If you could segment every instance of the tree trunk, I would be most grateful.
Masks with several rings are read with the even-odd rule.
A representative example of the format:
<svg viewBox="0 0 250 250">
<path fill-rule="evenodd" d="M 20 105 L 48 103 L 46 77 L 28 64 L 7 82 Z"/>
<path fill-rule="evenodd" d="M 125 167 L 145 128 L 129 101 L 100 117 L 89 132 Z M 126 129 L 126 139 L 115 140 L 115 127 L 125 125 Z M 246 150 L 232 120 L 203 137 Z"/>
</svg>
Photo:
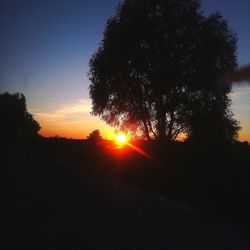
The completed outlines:
<svg viewBox="0 0 250 250">
<path fill-rule="evenodd" d="M 172 141 L 173 137 L 172 139 L 172 134 L 174 122 L 174 115 L 173 111 L 171 111 L 170 116 L 170 124 L 169 122 L 167 137 L 169 141 Z"/>
<path fill-rule="evenodd" d="M 153 134 L 155 139 L 157 139 L 158 136 L 157 135 L 153 129 L 151 122 L 148 120 L 147 123 L 151 133 Z"/>
<path fill-rule="evenodd" d="M 152 140 L 151 139 L 150 135 L 149 134 L 149 130 L 147 124 L 145 120 L 143 120 L 144 129 L 145 135 L 148 141 Z"/>
<path fill-rule="evenodd" d="M 160 141 L 164 141 L 166 137 L 166 114 L 165 109 L 163 103 L 162 96 L 158 105 L 158 110 L 157 114 L 158 118 L 158 138 Z"/>
<path fill-rule="evenodd" d="M 161 141 L 165 140 L 166 136 L 166 125 L 165 114 L 166 116 L 165 112 L 162 112 L 158 120 L 158 135 L 159 135 L 158 137 L 160 141 Z"/>
</svg>

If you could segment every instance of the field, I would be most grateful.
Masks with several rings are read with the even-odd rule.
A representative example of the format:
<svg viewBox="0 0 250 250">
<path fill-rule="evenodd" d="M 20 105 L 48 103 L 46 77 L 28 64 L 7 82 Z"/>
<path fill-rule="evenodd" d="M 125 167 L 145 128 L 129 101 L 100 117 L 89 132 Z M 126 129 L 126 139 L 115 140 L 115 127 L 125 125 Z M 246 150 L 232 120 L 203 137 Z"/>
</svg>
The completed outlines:
<svg viewBox="0 0 250 250">
<path fill-rule="evenodd" d="M 170 145 L 159 145 L 155 143 L 134 142 L 132 146 L 117 147 L 112 141 L 96 145 L 83 140 L 49 139 L 42 138 L 37 141 L 24 141 L 11 144 L 1 150 L 3 181 L 4 230 L 6 234 L 5 238 L 10 249 L 17 243 L 33 249 L 167 249 L 203 249 L 248 249 L 250 222 L 248 201 L 250 188 L 249 179 L 249 146 L 242 144 L 232 145 L 225 148 L 196 147 L 182 143 Z"/>
</svg>

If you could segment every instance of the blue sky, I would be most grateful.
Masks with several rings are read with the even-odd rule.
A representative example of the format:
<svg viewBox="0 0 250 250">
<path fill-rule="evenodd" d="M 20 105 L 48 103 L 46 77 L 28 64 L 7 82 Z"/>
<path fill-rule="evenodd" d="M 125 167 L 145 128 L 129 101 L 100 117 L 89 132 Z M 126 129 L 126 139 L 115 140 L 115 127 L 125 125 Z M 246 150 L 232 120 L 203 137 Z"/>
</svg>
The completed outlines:
<svg viewBox="0 0 250 250">
<path fill-rule="evenodd" d="M 87 78 L 88 64 L 90 57 L 98 47 L 107 20 L 114 12 L 119 0 L 71 0 L 66 1 L 44 0 L 29 1 L 25 0 L 2 0 L 0 4 L 0 30 L 1 34 L 0 47 L 0 91 L 23 92 L 26 97 L 29 109 L 41 124 L 45 134 L 50 135 L 56 134 L 82 138 L 96 128 L 100 128 L 104 135 L 108 136 L 112 130 L 97 118 L 90 115 L 91 102 L 88 95 L 88 88 L 89 82 Z M 218 10 L 228 20 L 229 26 L 238 34 L 238 60 L 240 66 L 250 62 L 250 34 L 249 30 L 250 18 L 250 0 L 229 0 L 202 0 L 203 11 L 206 15 Z M 233 96 L 233 109 L 236 118 L 240 120 L 243 130 L 240 135 L 250 141 L 250 87 L 242 85 L 234 88 Z"/>
</svg>

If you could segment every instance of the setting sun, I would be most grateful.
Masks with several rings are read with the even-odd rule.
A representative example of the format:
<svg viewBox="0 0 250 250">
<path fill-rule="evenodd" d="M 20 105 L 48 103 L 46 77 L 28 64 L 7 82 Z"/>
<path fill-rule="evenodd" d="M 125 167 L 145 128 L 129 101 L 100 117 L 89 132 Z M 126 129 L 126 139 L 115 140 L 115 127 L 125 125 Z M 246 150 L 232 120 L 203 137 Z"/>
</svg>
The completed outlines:
<svg viewBox="0 0 250 250">
<path fill-rule="evenodd" d="M 123 134 L 119 134 L 121 135 L 116 136 L 116 140 L 119 144 L 123 144 L 126 143 L 127 139 L 125 135 Z"/>
</svg>

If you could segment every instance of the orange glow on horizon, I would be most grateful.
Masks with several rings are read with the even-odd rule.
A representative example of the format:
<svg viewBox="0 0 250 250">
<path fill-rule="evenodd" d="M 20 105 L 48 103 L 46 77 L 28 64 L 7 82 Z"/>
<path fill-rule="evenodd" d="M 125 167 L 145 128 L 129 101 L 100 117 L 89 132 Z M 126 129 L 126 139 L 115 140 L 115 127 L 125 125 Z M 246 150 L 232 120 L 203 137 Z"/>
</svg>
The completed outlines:
<svg viewBox="0 0 250 250">
<path fill-rule="evenodd" d="M 56 110 L 51 113 L 44 113 L 34 112 L 33 114 L 35 119 L 40 123 L 41 127 L 39 134 L 45 137 L 52 137 L 57 136 L 66 138 L 79 139 L 85 139 L 94 129 L 99 129 L 102 137 L 109 140 L 114 140 L 118 143 L 117 137 L 114 131 L 116 129 L 108 125 L 97 117 L 93 117 L 88 113 L 74 113 L 76 108 L 75 106 L 74 109 L 70 110 L 74 114 L 65 114 L 63 113 L 65 109 Z M 244 124 L 248 124 L 249 120 L 245 120 L 243 125 L 243 129 L 239 131 L 239 141 L 248 141 L 250 144 L 250 130 Z M 185 134 L 180 134 L 177 138 L 177 140 L 182 141 L 186 138 Z M 125 144 L 125 141 L 121 136 L 120 145 Z M 125 134 L 126 142 L 130 139 Z M 118 137 L 122 135 L 120 133 Z"/>
<path fill-rule="evenodd" d="M 42 128 L 39 132 L 40 135 L 46 137 L 51 137 L 58 136 L 66 138 L 79 139 L 84 139 L 95 129 L 91 130 L 87 131 L 87 130 L 82 131 L 82 127 L 78 128 L 66 129 L 68 128 L 62 129 L 61 127 L 56 128 L 52 128 L 42 127 Z M 126 145 L 128 140 L 126 137 L 124 142 L 122 137 L 118 136 L 119 137 L 118 139 L 114 132 L 112 128 L 106 128 L 106 126 L 100 129 L 101 134 L 104 139 L 113 140 L 115 140 L 119 145 L 119 143 L 124 145 L 126 142 Z M 250 142 L 250 131 L 245 130 L 241 131 L 240 131 L 238 140 L 242 142 L 247 140 L 249 144 Z M 180 141 L 182 141 L 186 138 L 181 136 L 178 138 L 176 138 Z"/>
<path fill-rule="evenodd" d="M 77 130 L 71 129 L 73 130 L 67 129 L 44 129 L 42 128 L 39 132 L 40 135 L 44 137 L 51 137 L 58 136 L 63 138 L 72 139 L 86 139 L 89 134 L 96 129 L 85 131 L 87 130 L 82 131 L 81 129 L 75 129 Z M 115 133 L 111 130 L 104 129 L 100 129 L 101 136 L 105 139 L 110 140 L 114 140 L 115 138 Z"/>
</svg>

